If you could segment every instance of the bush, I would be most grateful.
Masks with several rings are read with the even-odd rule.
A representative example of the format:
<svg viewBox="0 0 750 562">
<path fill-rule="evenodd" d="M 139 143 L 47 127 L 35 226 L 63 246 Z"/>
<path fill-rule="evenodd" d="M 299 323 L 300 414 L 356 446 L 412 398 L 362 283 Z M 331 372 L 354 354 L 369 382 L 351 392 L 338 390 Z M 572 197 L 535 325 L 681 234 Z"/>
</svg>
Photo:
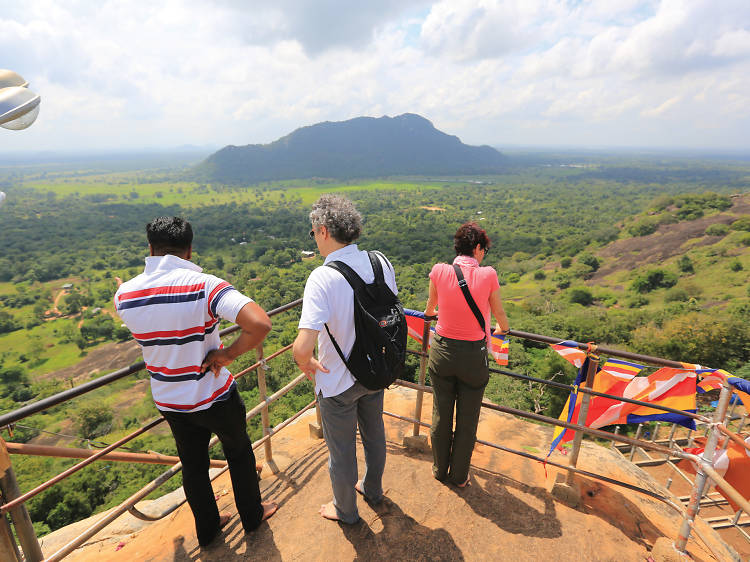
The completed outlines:
<svg viewBox="0 0 750 562">
<path fill-rule="evenodd" d="M 570 302 L 580 304 L 584 306 L 589 306 L 593 303 L 594 299 L 592 294 L 590 290 L 586 288 L 573 288 L 569 294 L 569 298 Z"/>
<path fill-rule="evenodd" d="M 692 260 L 686 255 L 682 255 L 677 262 L 679 270 L 684 273 L 694 273 L 694 266 Z"/>
<path fill-rule="evenodd" d="M 689 300 L 689 296 L 686 290 L 682 288 L 675 287 L 668 290 L 665 295 L 665 302 L 685 302 Z"/>
<path fill-rule="evenodd" d="M 724 236 L 729 233 L 729 228 L 726 224 L 720 223 L 715 223 L 706 228 L 705 234 L 711 236 Z"/>
<path fill-rule="evenodd" d="M 562 258 L 560 263 L 562 268 L 566 269 L 570 267 L 572 263 L 572 258 L 568 257 L 563 257 L 565 258 Z"/>
<path fill-rule="evenodd" d="M 533 276 L 534 280 L 542 280 L 546 279 L 546 275 L 543 271 L 539 270 L 535 271 L 535 272 Z"/>
<path fill-rule="evenodd" d="M 649 299 L 641 295 L 637 295 L 630 298 L 626 301 L 626 306 L 629 308 L 639 308 L 645 306 L 649 304 Z"/>
<path fill-rule="evenodd" d="M 730 270 L 734 272 L 742 271 L 743 270 L 743 266 L 741 262 L 739 260 L 735 259 L 729 265 Z"/>
<path fill-rule="evenodd" d="M 750 246 L 750 233 L 743 235 L 739 240 L 740 245 L 746 246 Z"/>
<path fill-rule="evenodd" d="M 654 233 L 657 229 L 660 223 L 658 218 L 653 216 L 648 216 L 643 218 L 628 228 L 628 232 L 635 237 L 645 236 Z"/>
<path fill-rule="evenodd" d="M 110 432 L 112 426 L 113 414 L 110 408 L 100 405 L 94 405 L 90 406 L 85 406 L 78 411 L 76 424 L 79 434 L 86 439 L 92 439 Z"/>
<path fill-rule="evenodd" d="M 571 282 L 570 278 L 567 274 L 563 273 L 558 273 L 553 276 L 553 280 L 559 289 L 565 289 L 569 287 Z"/>
<path fill-rule="evenodd" d="M 600 263 L 599 259 L 587 252 L 583 252 L 578 257 L 578 261 L 583 264 L 591 268 L 591 271 L 596 271 L 599 269 Z"/>
<path fill-rule="evenodd" d="M 730 226 L 730 230 L 741 231 L 745 231 L 750 232 L 750 216 L 744 216 L 733 222 Z"/>
<path fill-rule="evenodd" d="M 674 286 L 677 282 L 677 276 L 670 272 L 665 271 L 661 269 L 648 270 L 645 274 L 637 276 L 631 284 L 632 289 L 639 293 L 647 293 L 659 288 L 668 288 Z"/>
</svg>

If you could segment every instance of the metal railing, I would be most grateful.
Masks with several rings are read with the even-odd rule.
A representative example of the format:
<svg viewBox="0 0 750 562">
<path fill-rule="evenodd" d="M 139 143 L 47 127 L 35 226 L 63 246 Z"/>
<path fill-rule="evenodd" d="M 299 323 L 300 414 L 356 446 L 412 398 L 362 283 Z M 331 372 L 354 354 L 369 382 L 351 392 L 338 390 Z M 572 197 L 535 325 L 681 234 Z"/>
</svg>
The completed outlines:
<svg viewBox="0 0 750 562">
<path fill-rule="evenodd" d="M 575 389 L 583 395 L 578 421 L 586 420 L 588 401 L 592 396 L 603 397 L 690 417 L 709 428 L 706 452 L 701 457 L 684 452 L 673 439 L 674 429 L 666 446 L 654 438 L 650 441 L 618 434 L 588 427 L 583 425 L 484 401 L 482 407 L 538 422 L 575 430 L 573 446 L 567 465 L 480 439 L 477 443 L 566 470 L 570 485 L 574 474 L 602 481 L 637 492 L 658 500 L 680 513 L 684 520 L 674 546 L 684 553 L 690 533 L 695 533 L 710 550 L 710 542 L 703 538 L 695 527 L 694 522 L 703 501 L 705 488 L 709 478 L 740 507 L 733 521 L 735 528 L 743 511 L 750 514 L 750 503 L 744 498 L 715 471 L 712 464 L 714 450 L 721 434 L 750 450 L 743 440 L 725 426 L 725 419 L 731 390 L 725 381 L 713 418 L 662 406 L 594 391 L 584 386 Z M 687 459 L 699 467 L 686 510 L 676 503 L 671 498 L 640 486 L 576 468 L 583 434 L 617 443 L 632 450 L 652 451 L 669 459 Z M 42 560 L 43 556 L 25 507 L 26 501 L 68 476 L 101 458 L 165 420 L 159 417 L 30 491 L 20 494 L 6 449 L 0 446 L 0 468 L 3 503 L 0 507 L 0 560 L 20 560 L 20 554 L 11 533 L 5 514 L 10 515 L 26 561 Z M 304 374 L 300 374 L 268 397 L 265 375 L 267 362 L 291 349 L 291 343 L 265 358 L 261 354 L 257 362 L 234 376 L 240 377 L 257 370 L 260 402 L 247 412 L 247 420 L 260 413 L 263 436 L 252 444 L 254 449 L 264 445 L 264 459 L 274 467 L 271 442 L 274 435 L 317 404 L 314 400 L 289 418 L 271 429 L 267 407 L 306 380 Z M 143 514 L 134 506 L 181 470 L 182 464 L 178 462 L 46 559 L 59 561 L 127 511 L 145 520 L 155 520 L 165 516 L 181 504 L 174 505 L 166 512 L 153 516 Z M 14 423 L 28 416 L 87 393 L 145 368 L 145 363 L 138 363 L 0 416 L 0 427 Z M 425 319 L 421 351 L 407 350 L 420 357 L 418 383 L 400 380 L 395 384 L 416 390 L 414 417 L 409 417 L 385 411 L 384 414 L 413 424 L 413 437 L 420 437 L 420 427 L 431 427 L 421 420 L 425 392 L 432 392 L 431 387 L 425 385 L 430 324 L 434 317 Z M 683 363 L 594 345 L 572 342 L 588 354 L 590 359 L 586 383 L 591 388 L 598 364 L 597 352 L 654 365 L 683 368 Z M 503 369 L 491 369 L 493 373 L 568 390 L 574 389 L 571 385 L 533 377 Z M 559 343 L 562 339 L 513 330 L 509 336 L 545 343 Z M 299 299 L 268 312 L 271 317 L 300 305 L 303 300 Z M 320 414 L 317 410 L 317 425 L 311 423 L 311 433 L 320 438 Z M 223 337 L 240 329 L 238 325 L 219 332 Z M 214 446 L 219 440 L 214 436 L 209 445 Z M 226 465 L 213 478 L 227 471 Z"/>
</svg>

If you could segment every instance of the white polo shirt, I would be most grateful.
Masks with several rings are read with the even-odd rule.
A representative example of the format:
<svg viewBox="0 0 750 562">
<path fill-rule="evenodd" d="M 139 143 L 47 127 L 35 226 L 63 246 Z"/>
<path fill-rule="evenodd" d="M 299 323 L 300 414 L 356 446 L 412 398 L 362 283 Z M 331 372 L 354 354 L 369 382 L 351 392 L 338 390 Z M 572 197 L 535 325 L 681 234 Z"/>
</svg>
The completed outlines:
<svg viewBox="0 0 750 562">
<path fill-rule="evenodd" d="M 299 328 L 318 330 L 318 358 L 321 364 L 328 369 L 329 373 L 317 372 L 315 378 L 315 394 L 322 393 L 323 397 L 337 396 L 352 386 L 356 380 L 339 356 L 325 329 L 326 323 L 345 356 L 349 356 L 355 340 L 354 319 L 353 290 L 341 273 L 325 265 L 317 268 L 310 274 L 305 286 Z M 324 264 L 334 261 L 341 261 L 348 265 L 368 284 L 374 282 L 374 274 L 367 252 L 358 250 L 357 244 L 351 244 L 329 254 L 326 258 Z M 396 295 L 397 289 L 393 267 L 387 259 L 381 259 L 385 282 Z"/>
<path fill-rule="evenodd" d="M 141 346 L 145 363 L 151 378 L 151 388 L 154 401 L 159 410 L 191 412 L 207 409 L 214 403 L 228 398 L 235 385 L 233 376 L 225 367 L 216 375 L 212 372 L 200 373 L 200 366 L 207 353 L 222 346 L 218 331 L 219 317 L 234 322 L 239 311 L 252 300 L 236 290 L 227 282 L 217 277 L 203 273 L 199 266 L 173 255 L 147 257 L 144 272 L 120 286 L 114 299 L 117 312 Z"/>
</svg>

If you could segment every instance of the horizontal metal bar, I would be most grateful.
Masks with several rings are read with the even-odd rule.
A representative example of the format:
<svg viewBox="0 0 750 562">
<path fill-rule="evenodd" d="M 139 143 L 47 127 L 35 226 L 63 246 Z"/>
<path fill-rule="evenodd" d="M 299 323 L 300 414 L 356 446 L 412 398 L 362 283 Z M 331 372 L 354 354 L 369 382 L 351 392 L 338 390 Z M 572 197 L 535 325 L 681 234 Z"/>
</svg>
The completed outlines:
<svg viewBox="0 0 750 562">
<path fill-rule="evenodd" d="M 145 363 L 142 361 L 118 370 L 70 389 L 66 390 L 0 416 L 0 428 L 16 422 L 22 419 L 59 404 L 87 393 L 125 377 L 145 369 Z M 270 317 L 286 311 L 301 304 L 303 299 L 298 299 L 292 302 L 267 312 Z M 239 330 L 239 326 L 235 325 L 220 331 L 220 336 L 224 336 Z"/>
<path fill-rule="evenodd" d="M 128 498 L 97 522 L 46 559 L 46 562 L 55 562 L 61 560 L 120 516 L 149 494 L 159 487 L 182 469 L 182 463 L 178 463 L 163 473 L 143 488 Z M 228 465 L 218 471 L 212 478 L 212 481 L 228 470 Z M 295 415 L 295 419 L 305 410 L 315 405 L 314 401 Z M 208 444 L 210 448 L 219 441 L 215 435 Z M 277 431 L 286 426 L 290 421 L 286 420 L 277 426 Z M 257 448 L 263 441 L 265 437 L 252 444 L 253 449 Z M 251 415 L 247 414 L 245 419 L 249 419 Z"/>
<path fill-rule="evenodd" d="M 23 503 L 67 477 L 78 471 L 103 456 L 166 420 L 163 418 L 158 418 L 119 440 L 111 445 L 93 454 L 88 458 L 57 475 L 28 492 L 1 506 L 0 507 L 0 513 L 4 513 L 13 508 Z M 12 447 L 8 447 L 9 451 Z"/>
<path fill-rule="evenodd" d="M 678 368 L 684 368 L 683 363 L 647 355 L 628 352 L 599 345 L 593 345 L 597 353 L 649 363 L 656 365 Z M 557 338 L 526 332 L 515 330 L 509 330 L 508 335 L 549 344 L 558 344 L 563 341 L 572 341 L 562 338 Z M 578 348 L 585 351 L 589 350 L 589 343 L 572 342 Z"/>
</svg>

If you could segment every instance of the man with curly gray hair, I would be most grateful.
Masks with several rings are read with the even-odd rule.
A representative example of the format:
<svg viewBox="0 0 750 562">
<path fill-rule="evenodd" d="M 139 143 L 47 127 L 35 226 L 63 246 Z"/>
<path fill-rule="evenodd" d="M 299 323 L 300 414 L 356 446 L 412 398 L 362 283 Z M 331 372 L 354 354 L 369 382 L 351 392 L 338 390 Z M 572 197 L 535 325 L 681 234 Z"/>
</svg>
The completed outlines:
<svg viewBox="0 0 750 562">
<path fill-rule="evenodd" d="M 321 414 L 323 432 L 329 451 L 329 471 L 333 492 L 333 501 L 321 506 L 319 514 L 325 518 L 351 524 L 359 520 L 355 491 L 363 495 L 369 503 L 378 503 L 383 499 L 382 482 L 386 451 L 383 418 L 383 390 L 370 391 L 355 379 L 337 352 L 329 334 L 333 335 L 343 354 L 349 356 L 355 341 L 354 312 L 354 293 L 344 276 L 336 270 L 324 265 L 334 261 L 341 261 L 353 269 L 367 285 L 374 282 L 375 275 L 367 252 L 359 250 L 354 242 L 362 231 L 362 217 L 351 201 L 341 196 L 322 195 L 312 207 L 310 236 L 314 239 L 325 262 L 311 273 L 306 283 L 298 334 L 293 347 L 294 359 L 301 369 L 315 381 L 315 389 Z M 366 467 L 363 479 L 358 480 L 356 449 L 356 434 L 358 426 L 364 448 Z M 382 254 L 378 254 L 386 283 L 397 295 L 394 268 Z M 318 346 L 318 359 L 314 355 L 316 342 Z"/>
</svg>

